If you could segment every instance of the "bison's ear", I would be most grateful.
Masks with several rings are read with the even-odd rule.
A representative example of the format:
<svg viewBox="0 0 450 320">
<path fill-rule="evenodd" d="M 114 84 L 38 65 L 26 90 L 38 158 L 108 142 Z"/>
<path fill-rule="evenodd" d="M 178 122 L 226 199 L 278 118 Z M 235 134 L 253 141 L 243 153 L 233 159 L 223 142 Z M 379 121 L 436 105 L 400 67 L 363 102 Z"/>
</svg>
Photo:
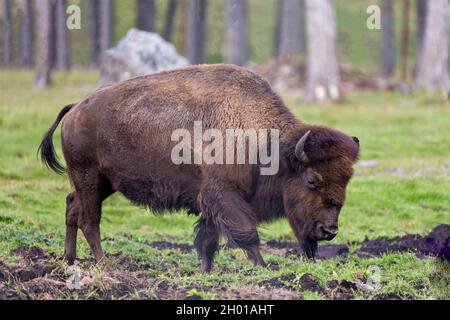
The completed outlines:
<svg viewBox="0 0 450 320">
<path fill-rule="evenodd" d="M 360 143 L 359 139 L 355 136 L 352 137 L 352 138 L 355 143 L 356 141 L 357 146 L 356 150 L 354 150 L 352 154 L 353 158 L 354 163 L 355 162 L 359 159 L 360 147 Z"/>
</svg>

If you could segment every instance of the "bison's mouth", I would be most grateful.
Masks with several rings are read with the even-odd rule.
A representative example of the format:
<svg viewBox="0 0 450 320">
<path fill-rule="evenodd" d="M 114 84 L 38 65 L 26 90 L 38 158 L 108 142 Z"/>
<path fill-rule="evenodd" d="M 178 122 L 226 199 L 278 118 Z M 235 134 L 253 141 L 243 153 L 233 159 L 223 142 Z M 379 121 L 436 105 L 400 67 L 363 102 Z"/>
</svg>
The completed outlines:
<svg viewBox="0 0 450 320">
<path fill-rule="evenodd" d="M 315 235 L 314 239 L 317 241 L 324 241 L 322 240 L 330 241 L 334 239 L 337 235 L 338 233 L 338 229 L 337 224 L 326 225 L 319 222 L 315 225 L 314 230 Z"/>
<path fill-rule="evenodd" d="M 338 233 L 329 232 L 326 230 L 322 230 L 318 232 L 315 235 L 306 237 L 302 242 L 301 240 L 303 250 L 305 254 L 308 258 L 314 258 L 318 247 L 318 241 L 325 241 L 323 240 L 329 241 L 333 239 L 334 239 L 337 234 Z"/>
<path fill-rule="evenodd" d="M 318 247 L 318 241 L 326 240 L 330 240 L 334 238 L 335 234 L 332 236 L 322 230 L 320 223 L 311 219 L 301 219 L 297 218 L 291 220 L 291 224 L 305 255 L 310 259 L 314 258 Z"/>
<path fill-rule="evenodd" d="M 337 233 L 333 233 L 325 231 L 320 232 L 320 235 L 316 236 L 315 239 L 317 241 L 330 241 L 334 239 L 336 237 Z"/>
</svg>

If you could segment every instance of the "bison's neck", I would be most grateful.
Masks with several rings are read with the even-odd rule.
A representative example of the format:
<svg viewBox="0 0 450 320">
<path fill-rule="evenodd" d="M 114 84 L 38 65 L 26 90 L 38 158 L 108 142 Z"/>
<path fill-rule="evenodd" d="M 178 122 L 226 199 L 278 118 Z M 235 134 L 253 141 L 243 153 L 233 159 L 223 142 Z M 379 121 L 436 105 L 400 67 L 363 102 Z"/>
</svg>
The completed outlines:
<svg viewBox="0 0 450 320">
<path fill-rule="evenodd" d="M 285 215 L 283 202 L 282 177 L 278 175 L 267 176 L 259 175 L 256 179 L 254 191 L 251 201 L 252 206 L 255 208 L 259 221 L 268 221 L 276 219 Z"/>
</svg>

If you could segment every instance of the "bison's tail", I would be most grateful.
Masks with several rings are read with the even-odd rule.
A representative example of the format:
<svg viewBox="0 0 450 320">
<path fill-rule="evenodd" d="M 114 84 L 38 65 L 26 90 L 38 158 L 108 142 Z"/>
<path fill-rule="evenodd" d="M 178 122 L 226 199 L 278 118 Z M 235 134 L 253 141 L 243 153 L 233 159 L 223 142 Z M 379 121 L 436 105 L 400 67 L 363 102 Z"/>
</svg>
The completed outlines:
<svg viewBox="0 0 450 320">
<path fill-rule="evenodd" d="M 74 104 L 66 106 L 61 110 L 53 124 L 44 136 L 42 141 L 38 149 L 38 153 L 40 153 L 41 159 L 45 166 L 59 174 L 63 174 L 65 172 L 65 168 L 61 165 L 56 154 L 53 143 L 52 139 L 54 133 L 63 117 L 67 113 L 73 108 Z"/>
</svg>

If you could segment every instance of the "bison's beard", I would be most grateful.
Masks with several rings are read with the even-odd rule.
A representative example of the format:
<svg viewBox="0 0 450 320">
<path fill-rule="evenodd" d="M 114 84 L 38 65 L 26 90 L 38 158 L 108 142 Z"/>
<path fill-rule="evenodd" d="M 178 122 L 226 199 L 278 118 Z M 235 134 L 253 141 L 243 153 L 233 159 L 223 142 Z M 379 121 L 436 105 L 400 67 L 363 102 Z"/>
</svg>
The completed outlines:
<svg viewBox="0 0 450 320">
<path fill-rule="evenodd" d="M 315 223 L 308 219 L 300 219 L 290 219 L 291 225 L 298 240 L 305 254 L 309 259 L 314 258 L 318 247 L 318 241 L 313 239 L 314 235 Z"/>
<path fill-rule="evenodd" d="M 318 247 L 318 242 L 315 240 L 308 238 L 307 238 L 302 241 L 302 247 L 304 252 L 309 259 L 314 258 Z"/>
</svg>

